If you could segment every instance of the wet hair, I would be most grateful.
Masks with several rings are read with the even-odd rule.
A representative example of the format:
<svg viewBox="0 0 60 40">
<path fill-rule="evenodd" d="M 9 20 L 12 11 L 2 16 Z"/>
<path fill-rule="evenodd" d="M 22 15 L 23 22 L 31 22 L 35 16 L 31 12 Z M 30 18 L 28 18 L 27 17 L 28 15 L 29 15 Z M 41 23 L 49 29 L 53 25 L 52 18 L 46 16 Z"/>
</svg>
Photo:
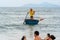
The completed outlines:
<svg viewBox="0 0 60 40">
<path fill-rule="evenodd" d="M 25 36 L 24 36 L 20 39 L 23 40 L 25 39 Z"/>
<path fill-rule="evenodd" d="M 48 33 L 47 36 L 50 37 L 50 33 Z"/>
<path fill-rule="evenodd" d="M 57 38 L 53 35 L 52 35 L 49 37 L 53 40 Z"/>
<path fill-rule="evenodd" d="M 35 31 L 34 34 L 39 35 L 39 32 L 37 31 Z"/>
</svg>

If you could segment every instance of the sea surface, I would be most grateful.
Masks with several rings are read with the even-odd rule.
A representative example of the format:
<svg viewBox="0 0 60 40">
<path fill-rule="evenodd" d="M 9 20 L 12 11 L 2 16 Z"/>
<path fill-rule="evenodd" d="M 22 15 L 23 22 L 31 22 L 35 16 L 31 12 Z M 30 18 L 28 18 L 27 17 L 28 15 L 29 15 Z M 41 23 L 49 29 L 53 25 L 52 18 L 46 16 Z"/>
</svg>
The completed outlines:
<svg viewBox="0 0 60 40">
<path fill-rule="evenodd" d="M 22 36 L 25 35 L 27 39 L 28 40 L 34 40 L 34 31 L 39 31 L 40 33 L 41 38 L 44 39 L 46 37 L 47 33 L 50 33 L 52 36 L 52 34 L 57 38 L 54 40 L 60 40 L 60 8 L 42 8 L 44 7 L 40 8 L 42 7 L 38 8 L 33 8 L 36 12 L 35 11 L 34 19 L 36 19 L 40 20 L 40 18 L 44 18 L 45 19 L 41 21 L 37 24 L 39 25 L 30 26 L 32 25 L 24 25 L 23 23 L 26 18 L 30 18 L 29 17 L 29 14 L 28 16 L 27 13 L 29 10 L 29 8 L 25 8 L 15 7 L 0 7 L 0 40 L 21 40 Z M 25 16 L 27 15 L 27 17 Z"/>
</svg>

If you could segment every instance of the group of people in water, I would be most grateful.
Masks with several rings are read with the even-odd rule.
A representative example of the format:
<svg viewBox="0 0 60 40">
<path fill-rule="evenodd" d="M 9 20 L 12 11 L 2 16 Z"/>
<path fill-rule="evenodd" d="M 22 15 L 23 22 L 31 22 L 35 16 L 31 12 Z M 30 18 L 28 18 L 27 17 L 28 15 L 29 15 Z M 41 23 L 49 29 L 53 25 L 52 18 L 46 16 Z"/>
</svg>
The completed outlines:
<svg viewBox="0 0 60 40">
<path fill-rule="evenodd" d="M 47 37 L 46 37 L 43 39 L 39 36 L 39 31 L 35 31 L 34 34 L 34 40 L 54 40 L 57 38 L 53 35 L 50 35 L 50 33 L 47 33 Z M 33 15 L 35 14 L 35 11 L 31 8 L 28 13 L 29 13 L 30 17 L 30 19 L 33 19 Z M 22 40 L 26 40 L 26 36 L 24 36 L 20 39 Z M 42 20 L 44 19 L 40 19 L 40 21 Z"/>
<path fill-rule="evenodd" d="M 46 37 L 43 39 L 39 36 L 39 31 L 35 31 L 34 34 L 34 40 L 55 40 L 57 38 L 53 35 L 49 35 L 51 34 L 49 32 Z M 20 39 L 23 40 L 27 40 L 26 37 L 27 36 L 24 36 Z"/>
</svg>

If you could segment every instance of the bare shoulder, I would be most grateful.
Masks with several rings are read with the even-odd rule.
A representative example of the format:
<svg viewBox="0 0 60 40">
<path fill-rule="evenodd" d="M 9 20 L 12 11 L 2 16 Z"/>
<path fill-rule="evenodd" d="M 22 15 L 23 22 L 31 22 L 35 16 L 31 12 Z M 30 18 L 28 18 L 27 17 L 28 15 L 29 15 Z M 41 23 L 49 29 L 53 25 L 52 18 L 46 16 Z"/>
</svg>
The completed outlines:
<svg viewBox="0 0 60 40">
<path fill-rule="evenodd" d="M 41 40 L 41 38 L 42 37 L 38 36 L 38 40 Z"/>
</svg>

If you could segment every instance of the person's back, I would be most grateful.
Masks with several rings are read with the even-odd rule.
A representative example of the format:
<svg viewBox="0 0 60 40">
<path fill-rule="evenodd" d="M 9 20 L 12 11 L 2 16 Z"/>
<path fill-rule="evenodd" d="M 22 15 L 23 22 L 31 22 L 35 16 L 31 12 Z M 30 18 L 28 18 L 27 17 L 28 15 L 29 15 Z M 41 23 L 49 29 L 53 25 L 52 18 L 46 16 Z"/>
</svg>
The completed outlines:
<svg viewBox="0 0 60 40">
<path fill-rule="evenodd" d="M 34 38 L 35 36 L 34 40 L 41 40 L 41 37 L 39 36 L 39 32 L 37 31 L 34 32 Z"/>
<path fill-rule="evenodd" d="M 36 36 L 34 40 L 41 40 L 40 36 Z"/>
</svg>

